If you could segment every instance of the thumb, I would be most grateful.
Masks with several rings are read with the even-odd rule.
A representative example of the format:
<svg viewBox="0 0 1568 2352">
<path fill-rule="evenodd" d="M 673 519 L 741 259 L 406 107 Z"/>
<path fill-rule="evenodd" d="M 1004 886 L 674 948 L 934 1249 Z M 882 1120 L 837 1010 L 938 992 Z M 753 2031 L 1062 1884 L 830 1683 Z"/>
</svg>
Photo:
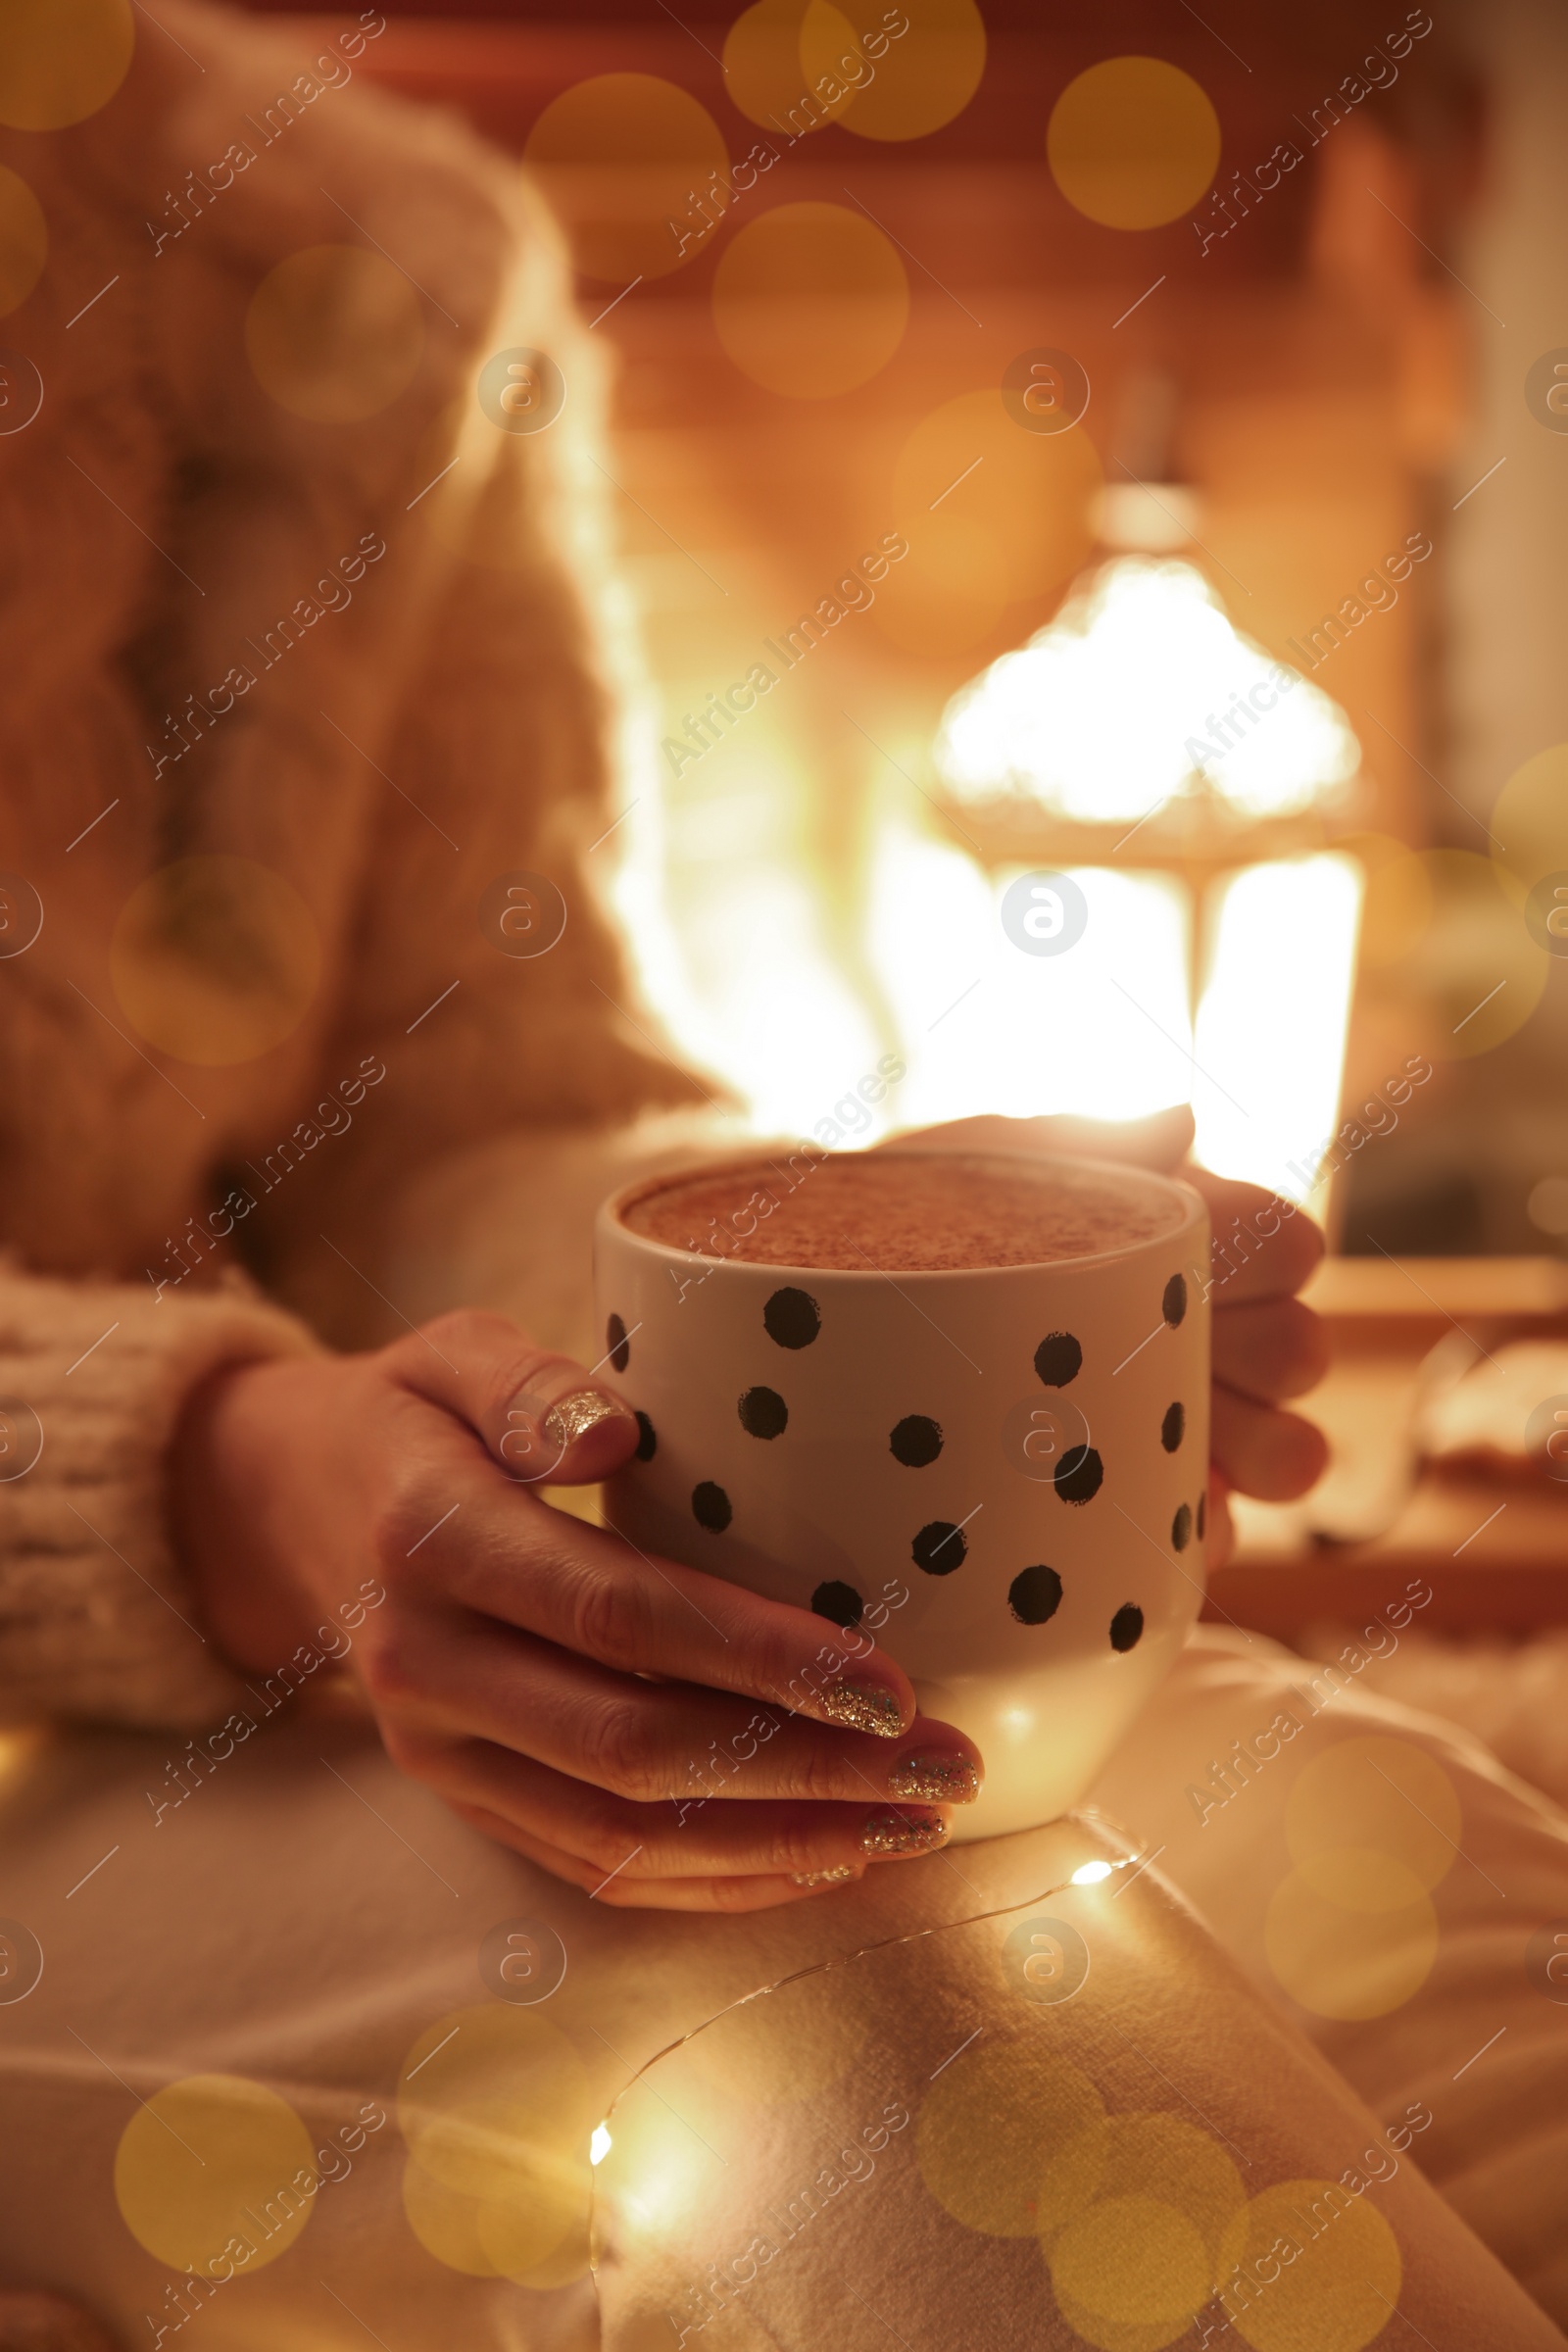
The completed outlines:
<svg viewBox="0 0 1568 2352">
<path fill-rule="evenodd" d="M 605 1381 L 570 1358 L 544 1348 L 505 1317 L 476 1310 L 459 1310 L 440 1317 L 386 1349 L 387 1368 L 402 1387 L 467 1423 L 514 1481 L 530 1485 L 593 1483 L 621 1466 L 642 1441 L 642 1429 L 634 1412 Z"/>
</svg>

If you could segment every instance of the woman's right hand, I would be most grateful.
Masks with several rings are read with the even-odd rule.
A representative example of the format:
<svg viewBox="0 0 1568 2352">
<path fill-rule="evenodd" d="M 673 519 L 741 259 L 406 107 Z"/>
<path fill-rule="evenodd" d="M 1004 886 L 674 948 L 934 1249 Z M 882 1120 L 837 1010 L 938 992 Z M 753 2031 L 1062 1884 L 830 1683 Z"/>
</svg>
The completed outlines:
<svg viewBox="0 0 1568 2352">
<path fill-rule="evenodd" d="M 201 1387 L 184 1414 L 172 1456 L 175 1521 L 209 1631 L 246 1673 L 275 1674 L 301 1645 L 346 1652 L 394 1762 L 493 1837 L 612 1905 L 737 1911 L 786 1902 L 944 1841 L 951 1806 L 978 1793 L 980 1754 L 956 1728 L 917 1716 L 908 1680 L 871 1639 L 638 1548 L 545 1502 L 539 1487 L 600 1481 L 633 1455 L 639 1424 L 611 1387 L 493 1314 L 460 1310 L 372 1354 L 296 1358 L 223 1370 Z"/>
</svg>

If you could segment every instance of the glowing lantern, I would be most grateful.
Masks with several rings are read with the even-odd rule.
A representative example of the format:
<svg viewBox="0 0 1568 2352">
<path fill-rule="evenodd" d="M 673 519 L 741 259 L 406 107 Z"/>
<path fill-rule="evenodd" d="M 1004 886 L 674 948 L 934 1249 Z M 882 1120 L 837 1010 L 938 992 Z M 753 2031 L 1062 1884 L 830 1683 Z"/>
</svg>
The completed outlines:
<svg viewBox="0 0 1568 2352">
<path fill-rule="evenodd" d="M 1126 1118 L 1183 1099 L 1194 1102 L 1200 1157 L 1210 1167 L 1308 1198 L 1312 1153 L 1337 1117 L 1361 896 L 1360 867 L 1325 845 L 1329 819 L 1348 810 L 1360 750 L 1344 714 L 1320 690 L 1236 631 L 1203 576 L 1187 562 L 1141 553 L 1116 556 L 1080 583 L 1051 625 L 958 691 L 946 710 L 934 747 L 950 826 L 977 857 L 911 837 L 888 845 L 883 899 L 925 892 L 932 917 L 901 951 L 897 925 L 872 923 L 884 985 L 902 1002 L 913 975 L 892 968 L 918 952 L 931 997 L 967 969 L 972 992 L 911 1040 L 905 1115 L 949 1117 L 960 1109 L 1059 1110 Z M 935 962 L 927 945 L 941 906 L 946 915 Z"/>
</svg>

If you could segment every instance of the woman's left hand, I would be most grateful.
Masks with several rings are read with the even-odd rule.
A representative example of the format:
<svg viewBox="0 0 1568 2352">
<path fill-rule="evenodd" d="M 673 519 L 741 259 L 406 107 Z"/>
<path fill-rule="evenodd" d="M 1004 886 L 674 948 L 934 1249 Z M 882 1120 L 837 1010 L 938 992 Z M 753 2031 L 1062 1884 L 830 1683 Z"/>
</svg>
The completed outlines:
<svg viewBox="0 0 1568 2352">
<path fill-rule="evenodd" d="M 1213 1226 L 1212 1345 L 1213 1374 L 1207 1558 L 1210 1569 L 1224 1564 L 1233 1544 L 1226 1495 L 1231 1489 L 1268 1501 L 1293 1498 L 1308 1491 L 1327 1464 L 1327 1444 L 1316 1425 L 1279 1406 L 1313 1388 L 1328 1365 L 1327 1339 L 1320 1318 L 1296 1296 L 1323 1256 L 1324 1237 L 1311 1219 L 1260 1186 L 1218 1177 L 1185 1162 L 1194 1132 L 1191 1111 L 1184 1106 L 1136 1122 L 1114 1123 L 1065 1116 L 1030 1118 L 980 1116 L 889 1137 L 881 1149 L 904 1146 L 1028 1156 L 1047 1152 L 1134 1164 L 1178 1176 L 1206 1199 Z"/>
</svg>

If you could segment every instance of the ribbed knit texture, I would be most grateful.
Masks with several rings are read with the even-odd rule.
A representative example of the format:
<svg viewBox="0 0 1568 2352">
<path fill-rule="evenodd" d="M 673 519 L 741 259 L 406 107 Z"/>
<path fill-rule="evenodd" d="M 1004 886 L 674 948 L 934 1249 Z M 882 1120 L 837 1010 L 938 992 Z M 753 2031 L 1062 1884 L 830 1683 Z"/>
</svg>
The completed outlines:
<svg viewBox="0 0 1568 2352">
<path fill-rule="evenodd" d="M 197 1725 L 243 1699 L 244 1687 L 189 1617 L 190 1603 L 169 1544 L 166 1509 L 167 1450 L 177 1416 L 194 1385 L 217 1366 L 308 1351 L 317 1346 L 302 1323 L 240 1288 L 175 1304 L 154 1299 L 150 1286 L 86 1286 L 9 1274 L 0 1280 L 0 1407 L 8 1451 L 0 1461 L 0 1720 L 66 1711 L 150 1724 Z"/>
</svg>

